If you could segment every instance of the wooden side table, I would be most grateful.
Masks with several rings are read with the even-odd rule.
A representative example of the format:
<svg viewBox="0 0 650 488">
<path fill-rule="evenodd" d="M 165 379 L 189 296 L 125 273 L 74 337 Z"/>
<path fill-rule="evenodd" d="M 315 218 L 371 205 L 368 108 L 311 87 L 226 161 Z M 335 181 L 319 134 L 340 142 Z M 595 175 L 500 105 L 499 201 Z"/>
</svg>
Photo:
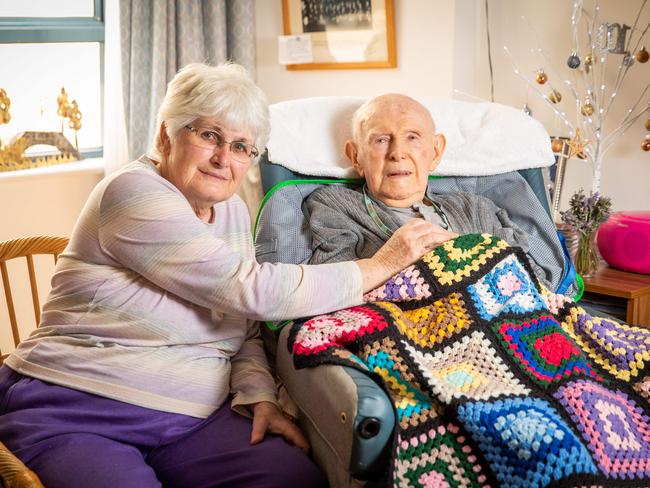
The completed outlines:
<svg viewBox="0 0 650 488">
<path fill-rule="evenodd" d="M 599 269 L 596 274 L 588 278 L 584 278 L 585 292 L 606 297 L 617 297 L 626 301 L 626 322 L 635 325 L 641 325 L 650 327 L 650 275 L 646 275 L 628 272 L 604 266 Z"/>
</svg>

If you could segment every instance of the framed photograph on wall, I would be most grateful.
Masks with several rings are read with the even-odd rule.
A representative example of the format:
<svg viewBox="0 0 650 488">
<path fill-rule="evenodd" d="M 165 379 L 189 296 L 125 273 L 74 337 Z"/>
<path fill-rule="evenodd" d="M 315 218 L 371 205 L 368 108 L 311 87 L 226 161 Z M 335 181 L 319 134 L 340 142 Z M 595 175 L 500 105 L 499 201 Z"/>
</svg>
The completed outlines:
<svg viewBox="0 0 650 488">
<path fill-rule="evenodd" d="M 297 64 L 287 64 L 288 70 L 341 69 L 390 68 L 396 67 L 394 13 L 394 0 L 283 0 L 284 33 L 288 36 L 310 37 L 312 62 Z"/>
</svg>

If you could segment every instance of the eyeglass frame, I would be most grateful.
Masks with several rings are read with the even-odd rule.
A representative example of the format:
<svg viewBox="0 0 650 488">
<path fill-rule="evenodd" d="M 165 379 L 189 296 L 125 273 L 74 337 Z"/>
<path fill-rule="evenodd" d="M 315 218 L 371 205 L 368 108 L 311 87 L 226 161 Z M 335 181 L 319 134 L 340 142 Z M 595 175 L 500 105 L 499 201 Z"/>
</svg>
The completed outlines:
<svg viewBox="0 0 650 488">
<path fill-rule="evenodd" d="M 216 141 L 215 148 L 217 147 L 221 148 L 224 144 L 228 144 L 230 153 L 232 154 L 234 160 L 240 163 L 250 163 L 259 156 L 259 150 L 254 145 L 241 141 L 233 140 L 235 141 L 227 141 L 220 130 L 217 128 L 211 128 L 200 126 L 194 126 L 190 124 L 184 126 L 184 130 L 185 128 L 199 137 L 199 129 L 205 129 L 215 133 L 221 138 L 220 141 Z M 232 149 L 232 144 L 237 143 L 250 148 L 250 155 L 246 156 L 250 159 L 243 161 L 237 159 L 235 154 Z M 207 149 L 211 148 L 207 146 L 198 146 Z"/>
</svg>

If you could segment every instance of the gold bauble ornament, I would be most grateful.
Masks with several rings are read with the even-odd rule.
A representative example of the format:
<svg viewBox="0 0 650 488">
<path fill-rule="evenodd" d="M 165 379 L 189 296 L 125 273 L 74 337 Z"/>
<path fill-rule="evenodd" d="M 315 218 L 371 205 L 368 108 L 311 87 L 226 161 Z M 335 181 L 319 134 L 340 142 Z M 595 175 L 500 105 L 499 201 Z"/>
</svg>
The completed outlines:
<svg viewBox="0 0 650 488">
<path fill-rule="evenodd" d="M 562 99 L 562 95 L 561 94 L 558 90 L 554 89 L 553 89 L 548 98 L 551 102 L 555 104 L 559 103 Z"/>
<path fill-rule="evenodd" d="M 645 121 L 645 126 L 646 130 L 650 131 L 650 118 Z"/>
<path fill-rule="evenodd" d="M 538 84 L 544 84 L 547 82 L 548 78 L 547 74 L 542 70 L 538 70 L 536 74 L 535 79 Z"/>
<path fill-rule="evenodd" d="M 650 56 L 648 52 L 645 48 L 645 46 L 643 46 L 640 51 L 638 51 L 635 55 L 636 60 L 640 63 L 645 63 L 649 60 Z"/>
<path fill-rule="evenodd" d="M 562 150 L 564 144 L 562 140 L 560 139 L 553 139 L 551 143 L 551 148 L 554 153 L 560 153 Z"/>
<path fill-rule="evenodd" d="M 646 137 L 642 142 L 641 144 L 641 148 L 645 151 L 650 151 L 650 136 L 646 136 Z"/>
<path fill-rule="evenodd" d="M 594 113 L 594 108 L 592 104 L 588 101 L 582 106 L 581 111 L 582 115 L 586 116 L 590 116 Z"/>
<path fill-rule="evenodd" d="M 594 63 L 594 59 L 592 55 L 591 54 L 587 54 L 584 59 L 584 71 L 588 74 L 589 74 L 591 67 Z"/>
</svg>

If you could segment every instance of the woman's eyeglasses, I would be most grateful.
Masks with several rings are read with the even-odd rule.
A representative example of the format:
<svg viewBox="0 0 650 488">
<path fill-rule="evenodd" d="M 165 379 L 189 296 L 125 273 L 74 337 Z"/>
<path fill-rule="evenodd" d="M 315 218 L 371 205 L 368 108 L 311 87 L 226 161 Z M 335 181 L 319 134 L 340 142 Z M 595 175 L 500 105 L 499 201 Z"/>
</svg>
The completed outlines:
<svg viewBox="0 0 650 488">
<path fill-rule="evenodd" d="M 255 146 L 239 141 L 226 141 L 223 135 L 220 131 L 213 128 L 195 127 L 187 124 L 184 128 L 190 131 L 192 144 L 207 149 L 214 151 L 218 148 L 222 148 L 224 144 L 228 144 L 233 159 L 241 163 L 248 163 L 258 156 L 259 152 Z"/>
</svg>

